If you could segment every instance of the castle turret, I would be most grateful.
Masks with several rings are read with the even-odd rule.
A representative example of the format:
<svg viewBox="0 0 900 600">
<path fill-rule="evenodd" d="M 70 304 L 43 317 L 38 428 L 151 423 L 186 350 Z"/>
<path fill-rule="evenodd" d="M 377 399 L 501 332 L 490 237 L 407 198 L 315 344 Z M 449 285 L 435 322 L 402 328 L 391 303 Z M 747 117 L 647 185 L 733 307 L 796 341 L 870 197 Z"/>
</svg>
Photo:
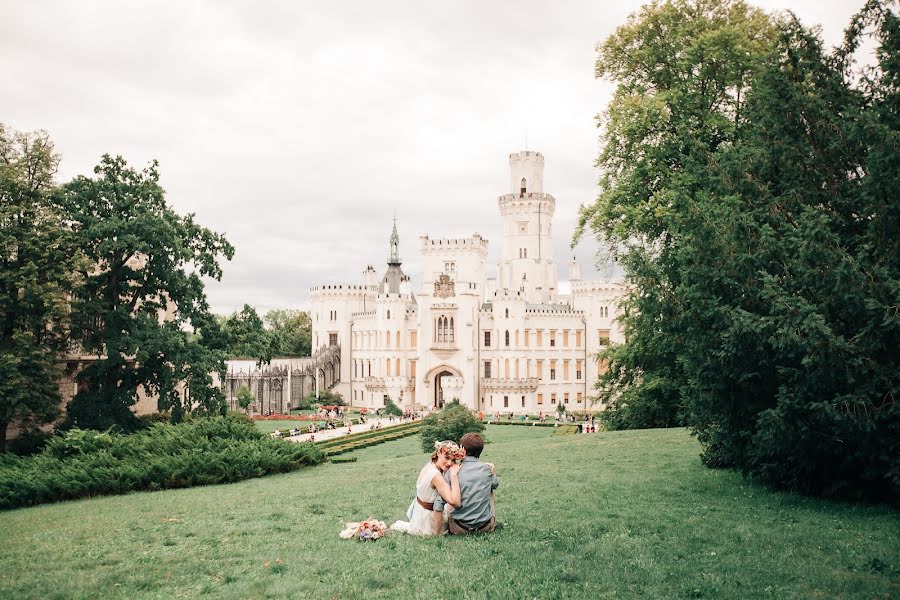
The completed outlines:
<svg viewBox="0 0 900 600">
<path fill-rule="evenodd" d="M 569 273 L 569 281 L 581 281 L 581 272 L 580 267 L 574 255 L 571 264 L 570 262 Z"/>
</svg>

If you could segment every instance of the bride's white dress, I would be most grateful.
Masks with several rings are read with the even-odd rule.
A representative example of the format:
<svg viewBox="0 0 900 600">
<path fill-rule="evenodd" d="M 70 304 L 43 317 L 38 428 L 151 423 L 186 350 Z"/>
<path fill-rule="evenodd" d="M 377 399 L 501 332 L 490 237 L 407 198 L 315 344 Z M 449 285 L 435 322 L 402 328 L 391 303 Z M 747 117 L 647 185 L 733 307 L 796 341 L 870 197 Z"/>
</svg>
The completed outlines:
<svg viewBox="0 0 900 600">
<path fill-rule="evenodd" d="M 403 531 L 413 535 L 427 536 L 441 534 L 440 530 L 436 529 L 432 511 L 425 508 L 414 499 L 407 513 L 409 521 L 397 521 L 391 526 L 391 530 Z M 417 479 L 416 490 L 417 497 L 426 503 L 434 503 L 438 496 L 438 492 L 431 483 L 434 475 L 440 475 L 440 471 L 432 462 L 428 462 L 422 469 Z"/>
</svg>

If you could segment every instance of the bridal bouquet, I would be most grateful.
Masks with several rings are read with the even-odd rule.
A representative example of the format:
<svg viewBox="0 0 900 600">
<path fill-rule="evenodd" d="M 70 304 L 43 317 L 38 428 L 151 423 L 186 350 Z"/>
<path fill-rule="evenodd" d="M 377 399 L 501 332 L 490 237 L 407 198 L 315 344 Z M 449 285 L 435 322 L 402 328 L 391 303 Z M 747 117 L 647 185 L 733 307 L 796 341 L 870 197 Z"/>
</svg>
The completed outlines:
<svg viewBox="0 0 900 600">
<path fill-rule="evenodd" d="M 374 541 L 384 536 L 387 530 L 386 524 L 381 521 L 370 518 L 360 522 L 346 522 L 346 528 L 338 535 L 343 539 L 347 539 L 356 538 L 362 541 Z"/>
</svg>

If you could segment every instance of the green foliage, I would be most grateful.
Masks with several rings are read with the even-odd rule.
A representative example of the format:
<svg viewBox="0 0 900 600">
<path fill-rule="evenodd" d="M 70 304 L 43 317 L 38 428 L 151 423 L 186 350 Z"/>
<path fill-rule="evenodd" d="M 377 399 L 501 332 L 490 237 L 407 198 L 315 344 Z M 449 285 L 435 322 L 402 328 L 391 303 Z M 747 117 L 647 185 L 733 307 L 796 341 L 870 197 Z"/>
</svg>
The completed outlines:
<svg viewBox="0 0 900 600">
<path fill-rule="evenodd" d="M 601 193 L 596 203 L 582 211 L 580 223 L 610 242 L 632 285 L 620 318 L 628 342 L 604 352 L 610 368 L 598 384 L 600 397 L 613 407 L 607 422 L 612 427 L 678 423 L 683 416 L 702 444 L 706 464 L 739 468 L 777 486 L 840 497 L 900 498 L 900 381 L 900 313 L 895 309 L 900 292 L 900 213 L 896 199 L 900 173 L 897 167 L 900 21 L 884 1 L 871 0 L 851 25 L 844 48 L 827 55 L 818 36 L 788 16 L 772 22 L 739 2 L 697 5 L 680 1 L 647 6 L 601 46 L 597 72 L 615 79 L 620 86 L 605 118 Z M 852 53 L 865 29 L 872 31 L 878 44 L 876 69 L 862 72 L 854 68 Z"/>
<path fill-rule="evenodd" d="M 403 410 L 394 403 L 392 399 L 388 398 L 385 402 L 385 405 L 383 409 L 384 414 L 388 415 L 401 416 L 403 415 Z"/>
<path fill-rule="evenodd" d="M 58 417 L 60 400 L 57 380 L 63 375 L 57 358 L 65 351 L 69 315 L 67 297 L 77 283 L 75 272 L 81 260 L 73 239 L 65 228 L 50 199 L 54 191 L 53 179 L 60 161 L 46 132 L 22 133 L 11 130 L 0 122 L 0 321 L 3 325 L 0 329 L 0 453 L 6 449 L 6 430 L 12 421 L 27 427 L 51 422 Z"/>
<path fill-rule="evenodd" d="M 52 437 L 51 433 L 35 428 L 31 428 L 20 432 L 17 436 L 9 445 L 8 450 L 13 453 L 22 456 L 29 456 L 41 452 Z"/>
<path fill-rule="evenodd" d="M 238 405 L 241 409 L 245 411 L 249 408 L 253 401 L 253 394 L 246 385 L 241 385 L 237 392 L 236 396 Z"/>
<path fill-rule="evenodd" d="M 311 320 L 309 314 L 304 311 L 277 309 L 266 313 L 265 320 L 269 327 L 269 331 L 273 338 L 273 351 L 276 356 L 311 356 Z"/>
<path fill-rule="evenodd" d="M 316 397 L 314 391 L 301 400 L 300 405 L 296 407 L 302 410 L 308 410 L 316 405 L 321 406 L 344 406 L 346 405 L 341 395 L 337 393 L 326 390 L 320 390 L 318 400 Z"/>
<path fill-rule="evenodd" d="M 136 401 L 139 387 L 158 397 L 160 410 L 170 410 L 175 422 L 189 409 L 216 415 L 225 403 L 222 392 L 212 384 L 211 372 L 224 372 L 224 349 L 217 346 L 220 336 L 206 302 L 203 277 L 221 278 L 220 256 L 230 259 L 234 250 L 224 237 L 196 224 L 193 215 L 179 216 L 166 204 L 155 161 L 141 172 L 129 167 L 123 158 L 105 155 L 95 170 L 96 178 L 78 177 L 63 187 L 55 202 L 87 260 L 79 274 L 83 282 L 74 293 L 72 304 L 72 333 L 87 353 L 98 357 L 76 376 L 82 388 L 69 405 L 65 427 L 105 429 L 112 426 L 128 431 L 140 426 L 129 409 Z"/>
<path fill-rule="evenodd" d="M 223 330 L 228 343 L 229 355 L 234 358 L 240 357 L 256 359 L 258 365 L 270 363 L 274 353 L 274 340 L 271 333 L 265 329 L 263 322 L 254 308 L 245 304 L 241 310 L 233 313 L 224 321 Z"/>
<path fill-rule="evenodd" d="M 148 429 L 131 435 L 75 429 L 53 438 L 41 454 L 27 458 L 9 457 L 0 464 L 0 510 L 100 494 L 119 494 L 137 490 L 151 490 L 230 482 L 271 473 L 286 472 L 303 466 L 321 463 L 325 458 L 323 452 L 311 444 L 297 444 L 273 439 L 259 431 L 246 418 L 210 417 L 172 425 L 157 423 Z"/>
<path fill-rule="evenodd" d="M 465 433 L 479 433 L 484 431 L 485 425 L 478 419 L 476 415 L 455 400 L 447 404 L 443 410 L 431 413 L 422 422 L 422 450 L 429 453 L 434 450 L 434 442 L 448 440 L 458 442 Z"/>
</svg>

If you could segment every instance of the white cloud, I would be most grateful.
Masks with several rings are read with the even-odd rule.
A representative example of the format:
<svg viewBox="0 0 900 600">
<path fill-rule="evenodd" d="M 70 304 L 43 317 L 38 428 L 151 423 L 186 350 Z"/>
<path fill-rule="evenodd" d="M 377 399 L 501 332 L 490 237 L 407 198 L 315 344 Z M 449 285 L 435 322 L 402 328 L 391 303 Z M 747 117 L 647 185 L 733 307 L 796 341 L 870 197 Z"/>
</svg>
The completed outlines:
<svg viewBox="0 0 900 600">
<path fill-rule="evenodd" d="M 500 236 L 496 197 L 507 191 L 507 155 L 528 145 L 546 155 L 545 189 L 556 196 L 555 246 L 560 274 L 565 278 L 570 257 L 568 245 L 579 205 L 595 198 L 597 139 L 594 117 L 609 100 L 610 84 L 593 79 L 594 45 L 611 33 L 639 3 L 582 1 L 494 3 L 469 0 L 442 5 L 414 2 L 180 2 L 128 3 L 105 1 L 6 2 L 0 22 L 0 64 L 6 77 L 0 119 L 19 130 L 47 129 L 64 157 L 60 179 L 90 173 L 102 153 L 121 154 L 138 167 L 157 157 L 170 203 L 180 212 L 196 212 L 200 223 L 225 234 L 238 250 L 222 281 L 209 284 L 208 295 L 214 311 L 231 311 L 246 302 L 261 308 L 305 306 L 309 286 L 330 282 L 357 282 L 366 263 L 383 268 L 393 213 L 397 211 L 406 270 L 416 275 L 418 236 L 455 237 L 480 232 L 491 241 L 490 261 L 497 260 Z M 762 0 L 764 9 L 791 8 L 807 23 L 822 22 L 827 43 L 834 44 L 861 1 Z M 591 276 L 596 244 L 587 239 L 576 250 L 585 277 Z"/>
</svg>

